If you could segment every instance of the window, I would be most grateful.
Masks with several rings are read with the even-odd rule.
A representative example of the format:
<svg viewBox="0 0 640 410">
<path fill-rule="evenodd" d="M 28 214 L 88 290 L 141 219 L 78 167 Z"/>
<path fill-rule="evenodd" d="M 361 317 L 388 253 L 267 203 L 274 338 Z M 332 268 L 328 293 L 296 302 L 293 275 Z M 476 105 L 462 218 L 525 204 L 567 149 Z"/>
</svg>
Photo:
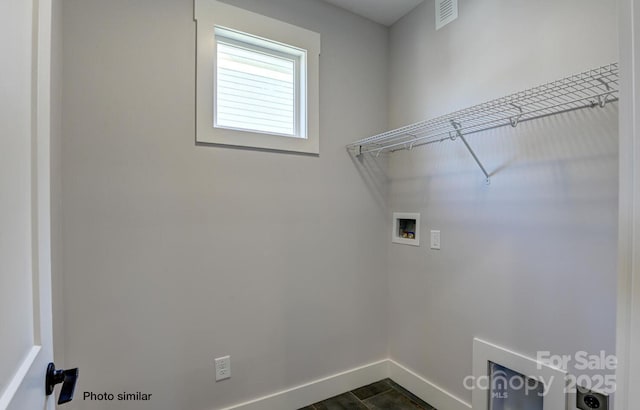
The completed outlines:
<svg viewBox="0 0 640 410">
<path fill-rule="evenodd" d="M 306 103 L 300 73 L 305 66 L 306 52 L 292 47 L 281 45 L 218 27 L 215 31 L 217 46 L 217 65 L 216 70 L 214 126 L 222 128 L 243 129 L 292 137 L 306 138 L 306 127 L 303 120 Z"/>
<path fill-rule="evenodd" d="M 319 154 L 318 73 L 320 43 L 319 34 L 213 0 L 196 0 L 196 17 L 198 30 L 197 55 L 197 141 L 205 143 Z"/>
</svg>

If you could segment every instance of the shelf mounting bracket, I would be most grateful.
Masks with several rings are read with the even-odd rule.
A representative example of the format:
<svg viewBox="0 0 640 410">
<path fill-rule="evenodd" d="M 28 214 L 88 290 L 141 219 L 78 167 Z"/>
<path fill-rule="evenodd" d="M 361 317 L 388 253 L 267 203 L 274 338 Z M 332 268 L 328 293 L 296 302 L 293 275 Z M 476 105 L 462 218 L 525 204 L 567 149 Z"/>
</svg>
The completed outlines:
<svg viewBox="0 0 640 410">
<path fill-rule="evenodd" d="M 469 145 L 461 131 L 461 124 L 451 119 L 451 123 L 457 135 L 463 142 L 467 149 L 470 153 L 475 161 L 482 171 L 486 178 L 487 185 L 491 184 L 490 183 L 490 176 L 483 165 L 480 161 L 470 145 Z"/>
<path fill-rule="evenodd" d="M 598 96 L 598 105 L 602 108 L 604 108 L 607 102 L 608 96 L 609 98 L 609 93 L 606 94 Z M 596 79 L 603 84 L 606 88 L 607 92 L 610 92 L 611 88 L 608 83 L 601 78 Z"/>
<path fill-rule="evenodd" d="M 509 104 L 518 110 L 519 110 L 519 114 L 516 116 L 509 119 L 510 123 L 513 128 L 517 127 L 518 124 L 523 114 L 523 111 L 521 107 L 513 103 L 511 103 Z"/>
</svg>

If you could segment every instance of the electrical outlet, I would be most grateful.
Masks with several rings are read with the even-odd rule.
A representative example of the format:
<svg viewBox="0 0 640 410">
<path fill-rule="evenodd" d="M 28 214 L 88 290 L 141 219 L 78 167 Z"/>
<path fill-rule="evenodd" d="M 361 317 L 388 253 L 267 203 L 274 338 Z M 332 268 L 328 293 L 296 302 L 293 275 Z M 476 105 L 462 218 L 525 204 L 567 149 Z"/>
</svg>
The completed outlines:
<svg viewBox="0 0 640 410">
<path fill-rule="evenodd" d="M 581 410 L 591 410 L 595 409 L 602 410 L 609 410 L 609 397 L 604 394 L 595 392 L 578 386 L 577 389 L 577 394 L 576 407 Z"/>
<path fill-rule="evenodd" d="M 215 361 L 216 377 L 216 381 L 220 381 L 222 380 L 229 379 L 231 376 L 230 360 L 230 356 L 226 356 L 224 357 L 216 358 Z"/>
</svg>

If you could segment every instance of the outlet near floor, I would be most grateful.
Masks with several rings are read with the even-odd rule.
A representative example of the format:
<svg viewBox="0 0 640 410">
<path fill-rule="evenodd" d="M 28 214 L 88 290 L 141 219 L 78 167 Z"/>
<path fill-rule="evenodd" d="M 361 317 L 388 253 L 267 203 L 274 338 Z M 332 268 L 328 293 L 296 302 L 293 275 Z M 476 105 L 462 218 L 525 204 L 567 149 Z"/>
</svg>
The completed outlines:
<svg viewBox="0 0 640 410">
<path fill-rule="evenodd" d="M 581 410 L 592 410 L 590 409 L 609 410 L 609 397 L 604 394 L 589 390 L 589 389 L 578 386 L 577 389 L 577 398 L 576 407 Z"/>
<path fill-rule="evenodd" d="M 230 356 L 226 356 L 224 357 L 216 358 L 215 361 L 216 377 L 216 381 L 220 381 L 222 380 L 229 379 L 231 376 L 230 360 Z"/>
</svg>

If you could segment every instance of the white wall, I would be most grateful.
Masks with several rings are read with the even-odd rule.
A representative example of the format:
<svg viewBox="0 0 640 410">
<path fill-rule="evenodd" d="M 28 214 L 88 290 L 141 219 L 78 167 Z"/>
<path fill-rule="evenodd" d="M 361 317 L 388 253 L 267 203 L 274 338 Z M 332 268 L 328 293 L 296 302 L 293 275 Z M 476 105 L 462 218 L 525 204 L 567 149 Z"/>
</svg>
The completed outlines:
<svg viewBox="0 0 640 410">
<path fill-rule="evenodd" d="M 429 251 L 428 240 L 419 248 L 389 244 L 390 290 L 390 357 L 469 403 L 472 395 L 462 385 L 464 377 L 471 374 L 472 338 L 477 337 L 533 357 L 542 349 L 558 354 L 573 354 L 578 350 L 615 352 L 617 200 L 618 185 L 617 104 L 611 104 L 603 110 L 586 110 L 519 125 L 517 129 L 503 129 L 470 136 L 468 140 L 493 176 L 491 186 L 484 185 L 483 175 L 459 140 L 394 154 L 390 161 L 391 186 L 389 220 L 391 211 L 421 212 L 424 239 L 431 228 L 442 231 L 442 251 Z M 615 1 L 478 1 L 460 0 L 460 18 L 440 31 L 435 31 L 433 2 L 429 0 L 392 27 L 390 40 L 391 58 L 390 103 L 392 127 L 419 121 L 617 60 Z"/>
<path fill-rule="evenodd" d="M 104 392 L 140 391 L 153 394 L 153 400 L 135 408 L 182 410 L 220 408 L 387 357 L 386 294 L 385 216 L 379 193 L 369 190 L 344 148 L 346 142 L 387 128 L 387 29 L 315 0 L 238 1 L 234 3 L 321 33 L 321 157 L 313 157 L 196 145 L 194 124 L 195 36 L 192 0 L 64 0 L 64 54 L 62 170 L 62 223 L 66 364 L 81 367 L 76 402 L 68 408 L 95 409 L 129 409 L 132 404 L 82 401 L 83 391 Z M 215 384 L 213 358 L 231 354 L 233 379 Z"/>
</svg>

